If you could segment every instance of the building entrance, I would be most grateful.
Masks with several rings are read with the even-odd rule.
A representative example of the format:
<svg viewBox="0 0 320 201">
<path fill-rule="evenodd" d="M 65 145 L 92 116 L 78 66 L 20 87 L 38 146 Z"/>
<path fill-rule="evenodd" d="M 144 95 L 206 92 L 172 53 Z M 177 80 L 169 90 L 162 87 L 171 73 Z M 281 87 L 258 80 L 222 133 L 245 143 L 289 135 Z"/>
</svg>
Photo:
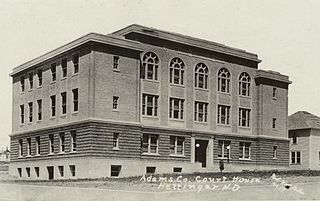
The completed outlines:
<svg viewBox="0 0 320 201">
<path fill-rule="evenodd" d="M 200 162 L 202 163 L 202 167 L 206 167 L 207 157 L 207 152 L 208 140 L 195 140 L 195 162 Z"/>
</svg>

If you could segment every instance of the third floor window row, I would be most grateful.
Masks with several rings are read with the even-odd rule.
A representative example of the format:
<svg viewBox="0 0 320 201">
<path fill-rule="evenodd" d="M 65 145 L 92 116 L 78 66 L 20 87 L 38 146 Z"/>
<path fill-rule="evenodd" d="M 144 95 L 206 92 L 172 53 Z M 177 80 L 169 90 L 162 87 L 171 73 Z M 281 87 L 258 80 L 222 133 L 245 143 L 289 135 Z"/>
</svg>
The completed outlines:
<svg viewBox="0 0 320 201">
<path fill-rule="evenodd" d="M 33 89 L 35 85 L 36 82 L 37 86 L 37 87 L 41 87 L 43 83 L 43 68 L 38 68 L 37 70 L 29 72 L 26 77 L 25 75 L 20 76 L 20 80 L 21 92 L 24 92 L 26 88 L 26 79 L 27 77 L 27 82 L 29 86 L 29 90 Z M 50 80 L 51 82 L 55 82 L 57 78 L 57 73 L 58 67 L 56 62 L 54 62 L 50 64 L 49 69 L 51 75 L 50 76 Z M 78 74 L 79 70 L 79 54 L 76 54 L 72 55 L 71 61 L 73 69 L 73 74 Z M 67 77 L 68 71 L 68 62 L 67 58 L 62 58 L 61 61 L 61 77 L 62 79 L 66 77 Z"/>
<path fill-rule="evenodd" d="M 159 72 L 160 61 L 158 57 L 155 53 L 151 52 L 147 52 L 142 58 L 141 72 L 141 78 L 144 79 L 157 81 L 159 78 L 158 74 Z M 185 63 L 180 58 L 176 57 L 169 62 L 169 82 L 173 84 L 181 85 L 185 85 Z M 194 84 L 195 88 L 205 89 L 209 89 L 209 70 L 207 66 L 203 63 L 198 63 L 194 69 Z M 230 93 L 231 89 L 231 75 L 228 69 L 222 67 L 218 72 L 218 82 L 217 84 L 219 92 Z M 239 95 L 246 96 L 250 96 L 251 79 L 248 73 L 244 72 L 239 75 Z"/>
</svg>

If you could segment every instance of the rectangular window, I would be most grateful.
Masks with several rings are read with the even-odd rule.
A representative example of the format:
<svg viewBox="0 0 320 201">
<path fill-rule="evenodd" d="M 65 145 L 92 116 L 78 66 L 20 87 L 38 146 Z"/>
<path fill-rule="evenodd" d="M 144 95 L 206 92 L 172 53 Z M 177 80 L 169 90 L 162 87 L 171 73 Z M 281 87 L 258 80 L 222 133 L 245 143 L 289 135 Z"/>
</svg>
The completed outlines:
<svg viewBox="0 0 320 201">
<path fill-rule="evenodd" d="M 21 92 L 24 92 L 25 90 L 25 78 L 26 77 L 22 76 L 20 78 Z"/>
<path fill-rule="evenodd" d="M 184 142 L 185 138 L 184 137 L 170 136 L 170 154 L 175 155 L 184 155 Z"/>
<path fill-rule="evenodd" d="M 75 130 L 74 130 L 72 131 L 71 132 L 71 151 L 74 152 L 77 150 L 77 135 Z"/>
<path fill-rule="evenodd" d="M 52 63 L 51 66 L 51 81 L 54 81 L 52 82 L 56 81 L 56 63 Z"/>
<path fill-rule="evenodd" d="M 76 112 L 78 111 L 78 88 L 72 90 L 73 94 L 73 111 Z"/>
<path fill-rule="evenodd" d="M 219 125 L 220 124 L 229 125 L 230 123 L 229 118 L 230 120 L 230 106 L 220 105 L 218 105 L 218 117 L 217 121 Z"/>
<path fill-rule="evenodd" d="M 26 172 L 28 177 L 30 177 L 30 167 L 26 167 Z"/>
<path fill-rule="evenodd" d="M 143 94 L 142 101 L 142 115 L 153 116 L 157 116 L 158 112 L 158 96 L 153 95 Z"/>
<path fill-rule="evenodd" d="M 118 103 L 119 97 L 115 96 L 113 96 L 113 110 L 118 110 Z"/>
<path fill-rule="evenodd" d="M 175 119 L 183 119 L 184 109 L 184 101 L 183 99 L 171 98 L 170 97 L 169 108 L 169 117 Z"/>
<path fill-rule="evenodd" d="M 23 156 L 23 141 L 21 138 L 19 141 L 19 151 L 18 156 L 21 157 Z"/>
<path fill-rule="evenodd" d="M 273 118 L 272 121 L 272 128 L 275 129 L 276 127 L 276 118 Z"/>
<path fill-rule="evenodd" d="M 293 136 L 292 138 L 292 142 L 293 144 L 297 144 L 297 136 Z"/>
<path fill-rule="evenodd" d="M 121 169 L 121 165 L 111 165 L 111 177 L 118 177 L 120 173 Z"/>
<path fill-rule="evenodd" d="M 33 72 L 30 72 L 29 75 L 29 88 L 32 89 L 33 89 Z"/>
<path fill-rule="evenodd" d="M 24 105 L 20 105 L 20 123 L 23 124 L 24 122 Z"/>
<path fill-rule="evenodd" d="M 29 122 L 32 122 L 33 120 L 33 104 L 31 101 L 29 104 L 28 102 L 29 110 Z"/>
<path fill-rule="evenodd" d="M 42 100 L 40 99 L 41 100 L 37 100 L 38 110 L 38 120 L 42 120 Z"/>
<path fill-rule="evenodd" d="M 142 148 L 142 152 L 145 153 L 158 153 L 158 140 L 159 136 L 158 135 L 148 134 L 143 134 Z"/>
<path fill-rule="evenodd" d="M 182 172 L 182 168 L 180 167 L 174 167 L 173 170 L 174 173 L 181 173 Z"/>
<path fill-rule="evenodd" d="M 70 172 L 72 177 L 75 177 L 76 173 L 75 170 L 76 172 L 75 165 L 70 165 L 69 168 L 70 168 Z"/>
<path fill-rule="evenodd" d="M 58 166 L 59 171 L 60 175 L 60 177 L 64 177 L 64 166 Z"/>
<path fill-rule="evenodd" d="M 37 137 L 36 138 L 36 155 L 40 155 L 40 136 L 39 136 Z"/>
<path fill-rule="evenodd" d="M 273 146 L 273 158 L 276 159 L 277 157 L 277 146 Z"/>
<path fill-rule="evenodd" d="M 276 90 L 278 90 L 274 87 L 273 86 L 272 97 L 275 98 L 276 98 Z"/>
<path fill-rule="evenodd" d="M 194 120 L 200 122 L 207 122 L 208 120 L 208 103 L 200 102 L 195 102 L 194 115 Z"/>
<path fill-rule="evenodd" d="M 291 154 L 291 164 L 301 164 L 301 152 L 299 151 L 292 151 Z"/>
<path fill-rule="evenodd" d="M 119 148 L 119 133 L 113 133 L 113 148 Z"/>
<path fill-rule="evenodd" d="M 35 173 L 37 178 L 38 176 L 39 178 L 39 167 L 34 167 Z"/>
<path fill-rule="evenodd" d="M 17 168 L 19 176 L 20 177 L 22 177 L 22 168 Z"/>
<path fill-rule="evenodd" d="M 244 127 L 250 127 L 250 114 L 251 110 L 249 109 L 239 108 L 239 126 Z"/>
<path fill-rule="evenodd" d="M 62 114 L 66 114 L 67 106 L 67 97 L 66 92 L 62 92 L 64 93 L 61 93 L 61 100 L 62 106 L 61 104 L 62 110 Z"/>
<path fill-rule="evenodd" d="M 250 159 L 250 153 L 251 149 L 250 151 L 251 143 L 249 142 L 239 142 L 239 159 Z"/>
<path fill-rule="evenodd" d="M 118 69 L 119 61 L 119 56 L 114 56 L 113 59 L 113 69 Z"/>
<path fill-rule="evenodd" d="M 221 158 L 230 158 L 230 152 L 231 146 L 230 148 L 231 141 L 225 140 L 218 140 L 218 157 Z"/>
<path fill-rule="evenodd" d="M 156 170 L 156 167 L 152 167 L 148 166 L 147 168 L 146 166 L 146 174 L 154 174 Z"/>
<path fill-rule="evenodd" d="M 55 135 L 51 134 L 49 136 L 49 154 L 53 154 L 54 152 L 54 136 Z"/>
<path fill-rule="evenodd" d="M 61 62 L 62 72 L 62 76 L 63 78 L 67 77 L 67 59 L 65 58 L 66 59 L 62 59 Z"/>
<path fill-rule="evenodd" d="M 53 118 L 56 114 L 56 97 L 57 96 L 53 95 L 50 97 L 51 101 L 51 115 Z"/>
<path fill-rule="evenodd" d="M 38 82 L 38 86 L 42 86 L 42 69 L 38 69 L 37 72 Z"/>
<path fill-rule="evenodd" d="M 77 74 L 79 71 L 79 56 L 80 55 L 76 54 L 74 55 L 73 55 L 72 59 L 74 70 L 74 74 Z"/>
<path fill-rule="evenodd" d="M 63 132 L 62 131 L 59 135 L 60 147 L 60 151 L 59 149 L 60 153 L 66 152 L 65 151 L 65 133 Z"/>
</svg>

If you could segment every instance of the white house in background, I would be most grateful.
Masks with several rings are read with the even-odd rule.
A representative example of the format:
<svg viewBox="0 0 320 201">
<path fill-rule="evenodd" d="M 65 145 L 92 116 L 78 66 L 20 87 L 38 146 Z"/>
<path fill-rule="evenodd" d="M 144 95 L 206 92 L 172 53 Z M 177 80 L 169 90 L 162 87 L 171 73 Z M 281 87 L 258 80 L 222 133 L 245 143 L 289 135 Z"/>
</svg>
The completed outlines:
<svg viewBox="0 0 320 201">
<path fill-rule="evenodd" d="M 290 149 L 290 169 L 301 169 L 320 170 L 320 117 L 314 115 L 308 112 L 304 111 L 299 111 L 289 116 L 289 127 Z"/>
</svg>

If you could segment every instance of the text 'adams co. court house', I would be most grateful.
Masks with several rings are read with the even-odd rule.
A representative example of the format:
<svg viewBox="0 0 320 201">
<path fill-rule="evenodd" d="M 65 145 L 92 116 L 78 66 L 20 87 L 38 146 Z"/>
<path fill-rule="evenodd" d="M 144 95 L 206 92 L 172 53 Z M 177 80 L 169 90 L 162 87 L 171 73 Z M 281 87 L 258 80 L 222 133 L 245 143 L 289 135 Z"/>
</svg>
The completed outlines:
<svg viewBox="0 0 320 201">
<path fill-rule="evenodd" d="M 147 173 L 196 172 L 219 171 L 219 160 L 224 159 L 226 171 L 235 171 L 261 169 L 275 169 L 287 168 L 289 164 L 289 142 L 287 133 L 288 95 L 289 78 L 277 72 L 258 70 L 259 59 L 257 55 L 216 43 L 178 34 L 145 27 L 138 25 L 131 25 L 111 34 L 106 35 L 91 33 L 13 69 L 13 121 L 11 139 L 11 155 L 10 174 L 17 177 L 35 179 L 58 179 L 136 176 Z"/>
</svg>

